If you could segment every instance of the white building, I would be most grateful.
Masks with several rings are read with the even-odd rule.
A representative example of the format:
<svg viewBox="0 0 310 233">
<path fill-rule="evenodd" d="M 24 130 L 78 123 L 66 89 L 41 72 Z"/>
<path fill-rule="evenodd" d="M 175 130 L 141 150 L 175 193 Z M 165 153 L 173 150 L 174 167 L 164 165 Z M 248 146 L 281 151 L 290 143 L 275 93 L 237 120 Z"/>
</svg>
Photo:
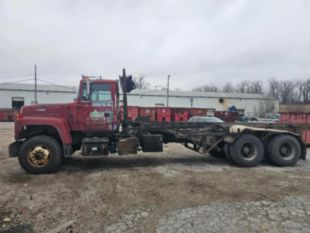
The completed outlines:
<svg viewBox="0 0 310 233">
<path fill-rule="evenodd" d="M 254 116 L 263 115 L 267 112 L 278 112 L 279 106 L 279 100 L 264 96 L 260 94 L 232 93 L 206 92 L 177 91 L 171 91 L 169 94 L 169 106 L 172 107 L 199 108 L 207 108 L 214 109 L 218 111 L 227 111 L 229 107 L 235 106 L 237 109 L 244 110 L 244 114 L 247 116 Z M 136 90 L 129 94 L 128 101 L 132 106 L 166 106 L 167 102 L 167 92 L 164 90 L 143 90 L 139 89 L 141 90 Z"/>
<path fill-rule="evenodd" d="M 30 84 L 0 84 L 0 108 L 19 108 L 20 106 L 29 105 L 33 103 L 35 99 L 34 89 L 34 85 Z M 77 95 L 78 87 L 68 86 L 42 85 L 38 85 L 37 90 L 37 95 L 38 103 L 64 103 L 72 101 Z"/>
<path fill-rule="evenodd" d="M 169 107 L 200 108 L 205 108 L 214 109 L 218 111 L 226 111 L 229 107 L 234 106 L 238 109 L 243 109 L 246 116 L 254 116 L 263 115 L 267 112 L 278 112 L 279 106 L 279 100 L 266 97 L 262 95 L 256 94 L 228 93 L 206 92 L 173 91 L 172 91 L 170 91 L 169 102 Z M 0 84 L 0 108 L 17 108 L 24 105 L 29 105 L 33 103 L 34 99 L 34 85 L 28 84 Z M 77 97 L 78 88 L 73 86 L 38 85 L 38 103 L 64 103 L 73 101 L 73 99 Z M 166 106 L 167 100 L 167 92 L 164 90 L 135 90 L 128 95 L 128 105 L 135 106 L 151 107 L 160 106 Z"/>
</svg>

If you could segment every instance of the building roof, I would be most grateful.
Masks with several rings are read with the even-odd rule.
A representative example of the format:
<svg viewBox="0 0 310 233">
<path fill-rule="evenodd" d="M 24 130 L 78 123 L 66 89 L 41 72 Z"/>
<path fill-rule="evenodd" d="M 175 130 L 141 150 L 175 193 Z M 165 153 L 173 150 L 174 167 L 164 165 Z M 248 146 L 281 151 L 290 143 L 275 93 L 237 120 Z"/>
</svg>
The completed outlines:
<svg viewBox="0 0 310 233">
<path fill-rule="evenodd" d="M 72 93 L 76 93 L 78 90 L 79 89 L 75 86 L 71 86 L 55 85 L 46 85 L 38 84 L 37 86 L 37 90 L 40 92 L 53 92 Z M 33 84 L 17 83 L 0 83 L 0 90 L 19 91 L 34 91 L 35 88 Z"/>
<path fill-rule="evenodd" d="M 261 94 L 238 93 L 233 93 L 213 92 L 208 92 L 188 91 L 178 91 L 173 90 L 169 92 L 169 96 L 172 97 L 186 97 L 207 98 L 223 98 L 244 99 L 261 99 L 276 100 L 276 99 L 269 97 L 267 97 Z M 128 95 L 145 96 L 167 96 L 167 91 L 165 90 L 155 90 L 141 89 L 137 89 L 133 91 Z"/>
</svg>

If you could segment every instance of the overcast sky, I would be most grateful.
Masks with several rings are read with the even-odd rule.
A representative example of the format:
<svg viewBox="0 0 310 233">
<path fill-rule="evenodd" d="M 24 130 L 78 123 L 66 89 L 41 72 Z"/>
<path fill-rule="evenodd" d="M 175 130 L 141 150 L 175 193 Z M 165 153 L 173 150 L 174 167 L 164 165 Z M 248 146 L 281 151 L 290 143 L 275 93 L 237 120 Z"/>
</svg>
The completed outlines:
<svg viewBox="0 0 310 233">
<path fill-rule="evenodd" d="M 171 74 L 171 87 L 189 90 L 194 87 L 210 83 L 219 84 L 226 81 L 237 82 L 241 80 L 259 79 L 266 80 L 273 76 L 280 79 L 305 78 L 310 76 L 310 0 L 304 0 L 144 0 L 105 0 L 50 0 L 0 0 L 0 81 L 19 80 L 33 72 L 33 65 L 37 63 L 39 77 L 56 83 L 77 85 L 81 74 L 94 75 L 102 75 L 109 78 L 117 78 L 124 66 L 134 77 L 143 74 L 152 85 L 166 85 L 167 75 Z"/>
</svg>

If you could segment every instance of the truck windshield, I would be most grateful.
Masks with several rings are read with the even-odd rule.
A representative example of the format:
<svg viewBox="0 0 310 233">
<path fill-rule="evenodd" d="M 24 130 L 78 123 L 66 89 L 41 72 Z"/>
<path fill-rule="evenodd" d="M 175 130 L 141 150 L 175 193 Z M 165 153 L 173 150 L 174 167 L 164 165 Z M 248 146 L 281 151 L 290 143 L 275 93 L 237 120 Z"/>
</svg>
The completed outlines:
<svg viewBox="0 0 310 233">
<path fill-rule="evenodd" d="M 88 95 L 87 87 L 87 83 L 83 83 L 83 89 L 82 96 L 82 100 L 85 100 L 95 102 L 103 102 L 110 101 L 112 100 L 111 91 L 111 85 L 106 83 L 90 83 L 89 86 L 89 93 Z"/>
</svg>

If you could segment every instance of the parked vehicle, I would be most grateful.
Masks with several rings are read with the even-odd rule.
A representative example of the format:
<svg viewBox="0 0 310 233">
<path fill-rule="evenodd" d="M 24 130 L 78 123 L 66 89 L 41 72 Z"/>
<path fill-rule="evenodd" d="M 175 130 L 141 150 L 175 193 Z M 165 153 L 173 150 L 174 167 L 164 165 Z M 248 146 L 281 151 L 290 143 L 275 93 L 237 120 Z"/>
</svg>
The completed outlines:
<svg viewBox="0 0 310 233">
<path fill-rule="evenodd" d="M 246 122 L 254 122 L 254 123 L 259 121 L 260 120 L 256 117 L 251 117 L 241 116 L 234 122 L 241 122 L 239 123 Z"/>
<path fill-rule="evenodd" d="M 193 116 L 195 117 L 191 117 L 188 121 L 189 122 L 198 122 L 213 123 L 224 123 L 224 121 L 216 117 L 212 117 L 206 116 L 207 117 L 199 116 Z"/>
<path fill-rule="evenodd" d="M 288 131 L 231 124 L 202 122 L 144 122 L 128 120 L 127 99 L 127 93 L 134 89 L 134 85 L 131 76 L 127 76 L 124 69 L 120 81 L 123 94 L 123 116 L 121 121 L 120 114 L 119 85 L 117 80 L 93 79 L 86 77 L 82 78 L 77 99 L 73 103 L 63 104 L 42 104 L 27 106 L 22 108 L 15 122 L 15 137 L 16 141 L 9 146 L 9 156 L 17 156 L 21 167 L 26 171 L 33 174 L 50 173 L 56 171 L 64 158 L 73 156 L 75 151 L 80 150 L 83 156 L 90 156 L 97 155 L 106 156 L 113 153 L 124 154 L 136 153 L 140 150 L 147 152 L 162 152 L 164 143 L 174 142 L 183 144 L 188 148 L 203 154 L 223 152 L 228 160 L 237 165 L 244 167 L 252 167 L 260 163 L 264 157 L 268 157 L 271 162 L 279 166 L 294 166 L 299 159 L 305 159 L 305 147 L 299 135 Z M 150 114 L 145 110 L 144 114 Z"/>
<path fill-rule="evenodd" d="M 261 118 L 257 119 L 261 122 L 268 123 L 276 123 L 280 122 L 281 115 L 279 114 L 268 114 L 267 113 L 266 118 Z"/>
</svg>

